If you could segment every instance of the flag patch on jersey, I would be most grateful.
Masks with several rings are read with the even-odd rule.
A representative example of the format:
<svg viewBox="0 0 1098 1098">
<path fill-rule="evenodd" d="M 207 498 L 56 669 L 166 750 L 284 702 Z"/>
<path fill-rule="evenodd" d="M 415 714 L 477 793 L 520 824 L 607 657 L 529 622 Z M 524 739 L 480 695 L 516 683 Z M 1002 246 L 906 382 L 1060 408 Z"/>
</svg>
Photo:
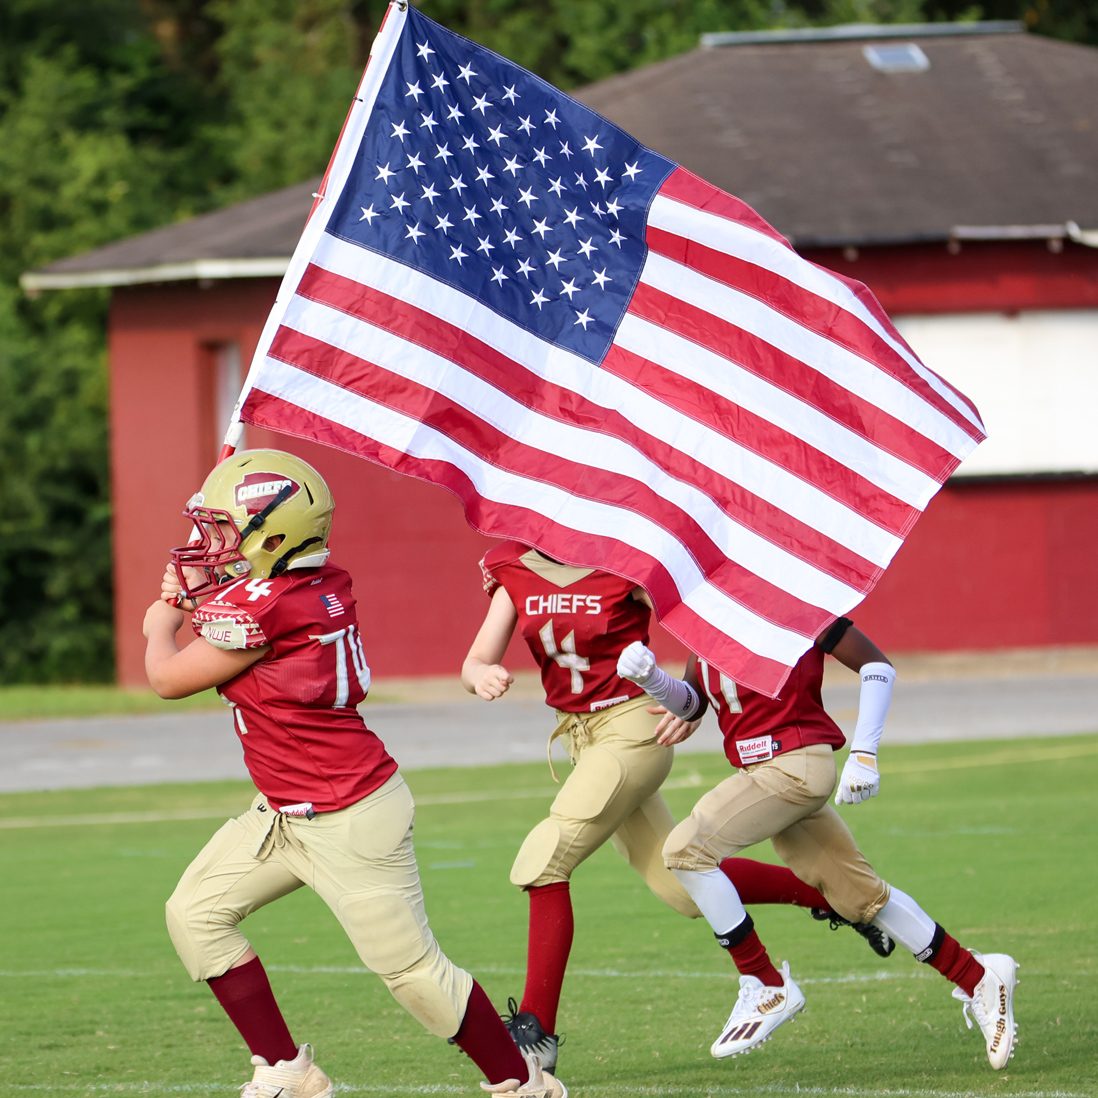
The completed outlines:
<svg viewBox="0 0 1098 1098">
<path fill-rule="evenodd" d="M 345 614 L 345 608 L 337 596 L 333 594 L 323 594 L 319 596 L 330 617 L 334 618 Z"/>
</svg>

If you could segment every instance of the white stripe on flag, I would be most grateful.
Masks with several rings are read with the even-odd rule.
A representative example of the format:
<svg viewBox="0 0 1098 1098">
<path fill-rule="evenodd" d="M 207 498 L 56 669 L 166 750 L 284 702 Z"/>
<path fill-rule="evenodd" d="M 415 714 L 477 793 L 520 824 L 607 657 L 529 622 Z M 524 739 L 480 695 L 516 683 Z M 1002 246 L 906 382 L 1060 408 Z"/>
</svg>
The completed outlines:
<svg viewBox="0 0 1098 1098">
<path fill-rule="evenodd" d="M 286 311 L 284 325 L 310 338 L 382 366 L 394 373 L 443 395 L 507 438 L 514 439 L 548 454 L 592 468 L 592 472 L 635 479 L 696 520 L 725 555 L 779 588 L 784 588 L 797 598 L 838 614 L 860 598 L 860 592 L 826 574 L 730 518 L 711 498 L 692 485 L 672 477 L 637 449 L 615 437 L 558 420 L 531 409 L 451 361 L 366 322 L 329 307 L 297 298 Z"/>
<path fill-rule="evenodd" d="M 842 464 L 902 501 L 921 510 L 940 487 L 936 480 L 905 462 L 884 451 L 812 405 L 784 391 L 722 355 L 647 320 L 627 315 L 614 338 L 616 344 L 722 396 L 828 455 L 842 455 Z M 670 293 L 673 285 L 678 297 L 696 304 L 690 292 L 697 289 L 696 280 L 711 281 L 672 262 L 650 253 L 641 277 L 644 282 Z M 791 346 L 780 343 L 774 318 L 769 318 L 764 329 L 753 333 L 791 354 Z M 741 306 L 736 318 L 737 324 L 751 331 L 747 315 L 750 309 Z M 755 302 L 751 303 L 761 311 L 773 312 Z M 719 316 L 720 305 L 707 310 Z"/>
<path fill-rule="evenodd" d="M 759 265 L 851 314 L 891 347 L 915 373 L 967 420 L 982 432 L 984 427 L 967 403 L 888 331 L 843 282 L 824 269 L 808 262 L 780 242 L 748 226 L 657 194 L 650 208 L 647 224 L 742 260 Z M 930 434 L 922 416 L 915 418 L 902 412 L 891 413 L 911 424 L 960 458 L 967 456 L 978 443 L 954 427 L 958 437 L 951 443 Z M 891 407 L 883 394 L 879 400 L 874 389 L 855 389 L 847 373 L 840 373 L 832 379 L 889 411 Z M 880 368 L 866 361 L 861 373 L 872 388 L 875 379 L 884 377 Z"/>
<path fill-rule="evenodd" d="M 663 564 L 683 596 L 683 604 L 724 633 L 730 628 L 748 649 L 767 658 L 792 665 L 806 648 L 806 638 L 755 615 L 708 582 L 679 541 L 652 520 L 635 512 L 574 496 L 554 486 L 493 467 L 432 427 L 268 356 L 254 387 L 358 433 L 369 423 L 371 439 L 420 459 L 447 462 L 464 472 L 482 498 L 502 505 L 532 510 L 548 517 L 567 510 L 570 525 L 598 536 L 624 541 Z"/>
<path fill-rule="evenodd" d="M 913 428 L 954 455 L 961 458 L 972 446 L 972 439 L 907 386 L 864 357 L 798 323 L 754 297 L 650 251 L 642 270 L 641 281 L 720 318 L 733 318 L 736 326 L 792 357 Z M 922 509 L 940 486 L 936 480 L 895 460 L 910 471 L 907 476 L 898 468 L 881 469 L 882 484 L 909 482 L 910 488 L 895 493 Z M 841 447 L 853 445 L 853 439 L 847 438 L 836 451 L 864 475 L 866 467 L 872 470 L 873 460 L 887 464 L 889 457 L 873 447 L 876 458 L 868 461 L 856 450 L 853 454 Z M 783 402 L 793 400 L 763 381 L 766 391 L 758 402 L 761 408 L 777 411 Z"/>
<path fill-rule="evenodd" d="M 642 431 L 678 449 L 696 463 L 712 470 L 882 568 L 890 562 L 903 541 L 850 507 L 776 464 L 744 447 L 710 427 L 685 415 L 613 374 L 593 367 L 586 361 L 548 343 L 514 325 L 501 323 L 499 315 L 465 294 L 383 256 L 326 236 L 319 246 L 313 262 L 327 270 L 399 298 L 476 337 L 536 376 L 571 390 L 605 409 L 619 411 Z"/>
</svg>

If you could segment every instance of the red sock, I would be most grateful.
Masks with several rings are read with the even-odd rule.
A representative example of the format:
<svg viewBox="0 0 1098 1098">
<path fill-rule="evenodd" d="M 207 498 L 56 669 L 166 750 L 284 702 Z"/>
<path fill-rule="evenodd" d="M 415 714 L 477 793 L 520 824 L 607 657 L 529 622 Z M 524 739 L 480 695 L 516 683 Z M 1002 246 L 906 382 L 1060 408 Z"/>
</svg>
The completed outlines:
<svg viewBox="0 0 1098 1098">
<path fill-rule="evenodd" d="M 730 954 L 739 972 L 743 975 L 751 975 L 757 977 L 764 985 L 777 987 L 783 984 L 782 976 L 772 963 L 755 930 L 751 929 L 748 933 L 733 944 L 725 947 Z"/>
<path fill-rule="evenodd" d="M 257 957 L 243 965 L 228 970 L 225 974 L 207 981 L 216 998 L 244 1040 L 252 1054 L 262 1056 L 270 1065 L 280 1060 L 294 1060 L 298 1051 L 276 1001 L 261 961 Z"/>
<path fill-rule="evenodd" d="M 948 933 L 943 932 L 943 939 L 935 954 L 926 962 L 959 987 L 970 997 L 974 994 L 975 988 L 984 975 L 984 968 L 969 951 L 965 949 Z"/>
<path fill-rule="evenodd" d="M 520 1011 L 534 1014 L 547 1033 L 555 1032 L 556 1018 L 563 982 L 574 934 L 574 922 L 568 882 L 562 881 L 528 889 L 530 904 L 528 938 L 527 976 Z"/>
<path fill-rule="evenodd" d="M 528 1071 L 524 1060 L 503 1022 L 480 985 L 474 980 L 466 1011 L 460 1028 L 452 1040 L 477 1064 L 491 1085 L 510 1079 L 517 1079 L 521 1084 L 527 1081 Z"/>
<path fill-rule="evenodd" d="M 732 882 L 745 906 L 756 904 L 790 904 L 808 908 L 823 908 L 831 911 L 830 904 L 820 891 L 804 883 L 789 868 L 738 857 L 724 859 L 718 867 Z"/>
</svg>

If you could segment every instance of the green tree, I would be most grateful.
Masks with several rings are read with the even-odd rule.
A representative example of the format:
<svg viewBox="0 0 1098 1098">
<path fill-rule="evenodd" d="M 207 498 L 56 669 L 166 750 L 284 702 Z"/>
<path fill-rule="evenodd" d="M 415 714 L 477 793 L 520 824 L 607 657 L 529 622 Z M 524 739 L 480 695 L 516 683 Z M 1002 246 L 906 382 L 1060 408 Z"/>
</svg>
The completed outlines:
<svg viewBox="0 0 1098 1098">
<path fill-rule="evenodd" d="M 238 199 L 293 184 L 323 171 L 357 87 L 375 29 L 384 13 L 385 3 L 362 5 L 340 0 L 212 0 L 205 9 L 218 28 L 212 51 L 217 72 L 212 84 L 219 109 L 207 115 L 201 140 L 225 169 L 218 194 L 220 200 Z"/>
<path fill-rule="evenodd" d="M 198 184 L 182 134 L 187 116 L 179 101 L 188 82 L 159 63 L 155 40 L 140 35 L 134 7 L 117 1 L 85 13 L 83 5 L 12 3 L 5 7 L 0 32 L 0 468 L 0 676 L 5 682 L 107 679 L 112 670 L 110 524 L 106 429 L 105 292 L 64 293 L 29 301 L 18 289 L 18 276 L 25 270 L 154 225 L 187 209 Z"/>
</svg>

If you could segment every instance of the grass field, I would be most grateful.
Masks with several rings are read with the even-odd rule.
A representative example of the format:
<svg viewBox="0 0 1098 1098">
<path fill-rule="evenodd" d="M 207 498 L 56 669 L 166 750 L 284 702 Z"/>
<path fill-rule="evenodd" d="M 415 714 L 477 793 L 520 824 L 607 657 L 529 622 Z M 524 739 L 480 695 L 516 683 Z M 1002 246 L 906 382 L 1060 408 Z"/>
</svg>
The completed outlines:
<svg viewBox="0 0 1098 1098">
<path fill-rule="evenodd" d="M 967 946 L 1012 953 L 1020 961 L 1017 1056 L 1001 1074 L 988 1068 L 978 1033 L 966 1031 L 947 982 L 903 953 L 882 962 L 850 931 L 833 932 L 793 909 L 756 908 L 752 914 L 775 959 L 788 958 L 809 1002 L 805 1013 L 752 1055 L 718 1063 L 707 1052 L 736 995 L 730 964 L 703 924 L 684 921 L 651 899 L 611 850 L 600 851 L 574 878 L 577 935 L 559 1023 L 565 1036 L 560 1072 L 575 1098 L 811 1095 L 850 1098 L 959 1098 L 966 1095 L 1024 1098 L 1086 1098 L 1098 1094 L 1098 969 L 1095 792 L 1098 787 L 1098 736 L 888 749 L 882 798 L 844 812 L 881 874 L 909 892 Z M 250 1074 L 247 1052 L 206 988 L 188 982 L 163 931 L 162 905 L 180 872 L 221 820 L 246 808 L 250 791 L 238 782 L 8 795 L 0 803 L 4 928 L 0 943 L 0 1071 L 4 1093 L 20 1095 L 231 1095 Z M 247 924 L 297 1039 L 312 1041 L 342 1095 L 479 1094 L 477 1072 L 454 1049 L 422 1032 L 360 965 L 329 912 L 304 889 L 253 916 Z M 525 959 L 525 899 L 506 883 L 517 844 L 548 804 L 550 784 L 544 765 L 415 771 L 407 775 L 418 800 L 417 845 L 433 927 L 449 955 L 476 974 L 498 1006 L 520 993 Z M 666 792 L 676 817 L 727 771 L 722 757 L 692 755 L 679 758 Z"/>
</svg>

